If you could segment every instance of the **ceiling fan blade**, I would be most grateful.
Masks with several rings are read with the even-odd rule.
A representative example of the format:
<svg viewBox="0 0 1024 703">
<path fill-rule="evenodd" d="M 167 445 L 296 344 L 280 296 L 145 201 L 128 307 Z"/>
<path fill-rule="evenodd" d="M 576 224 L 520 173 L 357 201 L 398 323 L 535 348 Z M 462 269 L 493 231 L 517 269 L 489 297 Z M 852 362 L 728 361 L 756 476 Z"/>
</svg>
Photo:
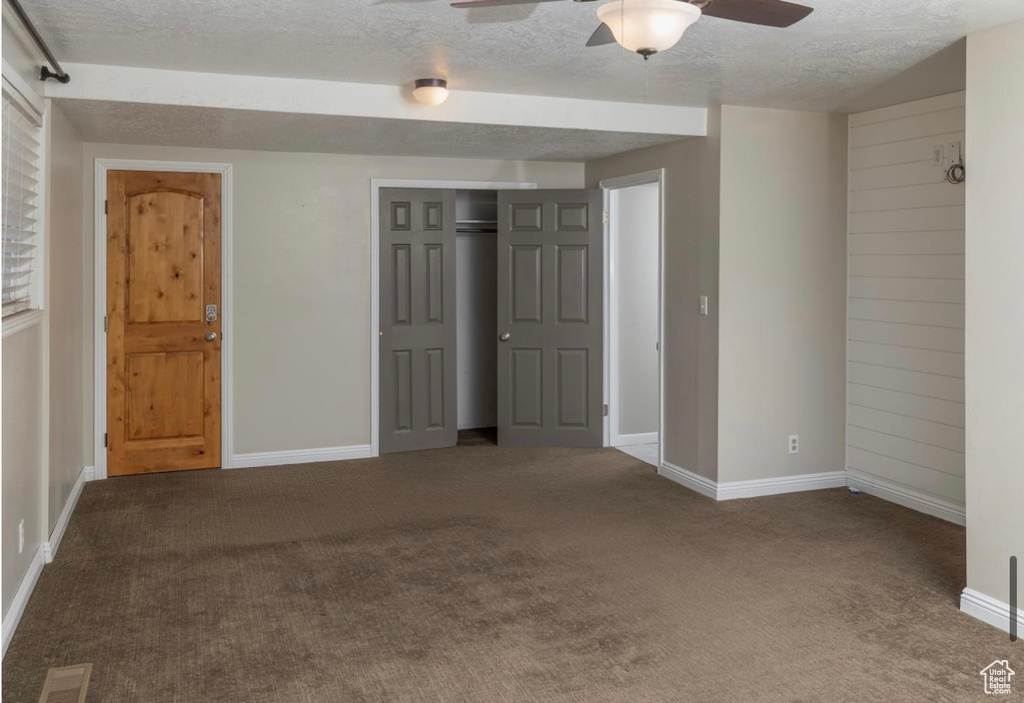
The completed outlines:
<svg viewBox="0 0 1024 703">
<path fill-rule="evenodd" d="M 450 3 L 452 7 L 461 8 L 479 8 L 530 4 L 535 4 L 541 2 L 550 2 L 558 0 L 467 0 L 464 1 Z"/>
<path fill-rule="evenodd" d="M 589 39 L 586 44 L 587 47 L 599 46 L 616 43 L 614 35 L 612 31 L 608 25 L 602 22 Z"/>
<path fill-rule="evenodd" d="M 802 5 L 781 0 L 712 0 L 702 12 L 704 16 L 712 17 L 766 26 L 784 28 L 792 25 L 804 18 L 812 12 L 813 8 Z"/>
</svg>

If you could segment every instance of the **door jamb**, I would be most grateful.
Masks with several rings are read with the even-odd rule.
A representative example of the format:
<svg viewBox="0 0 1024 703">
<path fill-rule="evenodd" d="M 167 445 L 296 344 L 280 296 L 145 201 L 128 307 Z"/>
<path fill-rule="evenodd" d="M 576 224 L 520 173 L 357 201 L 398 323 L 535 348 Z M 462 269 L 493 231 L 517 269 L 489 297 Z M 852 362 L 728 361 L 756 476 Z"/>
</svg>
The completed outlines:
<svg viewBox="0 0 1024 703">
<path fill-rule="evenodd" d="M 107 395 L 106 334 L 104 328 L 107 297 L 107 217 L 104 206 L 107 196 L 107 172 L 111 170 L 183 172 L 190 173 L 216 173 L 221 175 L 221 318 L 222 322 L 221 369 L 221 469 L 230 469 L 233 453 L 233 373 L 232 350 L 233 345 L 232 260 L 232 165 L 225 163 L 182 162 L 96 158 L 94 166 L 94 326 L 94 455 L 95 479 L 107 478 L 107 454 L 104 442 L 106 427 Z"/>
<path fill-rule="evenodd" d="M 416 179 L 371 179 L 371 235 L 369 252 L 371 277 L 370 351 L 371 385 L 370 421 L 371 433 L 371 457 L 379 457 L 379 388 L 380 384 L 379 353 L 380 319 L 380 273 L 379 264 L 380 228 L 380 197 L 379 192 L 381 188 L 422 188 L 480 190 L 503 190 L 536 189 L 538 183 L 532 182 L 465 181 Z"/>
<path fill-rule="evenodd" d="M 658 467 L 662 465 L 664 450 L 664 351 L 665 311 L 664 307 L 665 257 L 665 169 L 657 169 L 644 172 L 602 180 L 599 185 L 603 191 L 604 209 L 608 215 L 604 228 L 605 246 L 604 277 L 605 281 L 604 310 L 604 402 L 608 404 L 609 412 L 604 418 L 604 446 L 610 446 L 612 417 L 618 410 L 612 403 L 611 393 L 613 384 L 618 385 L 618 373 L 612 361 L 615 356 L 612 343 L 613 324 L 617 327 L 617 309 L 612 303 L 613 285 L 616 281 L 616 270 L 614 258 L 613 238 L 617 236 L 617 231 L 613 231 L 613 214 L 611 210 L 611 191 L 641 185 L 657 183 L 659 191 L 658 292 Z"/>
</svg>

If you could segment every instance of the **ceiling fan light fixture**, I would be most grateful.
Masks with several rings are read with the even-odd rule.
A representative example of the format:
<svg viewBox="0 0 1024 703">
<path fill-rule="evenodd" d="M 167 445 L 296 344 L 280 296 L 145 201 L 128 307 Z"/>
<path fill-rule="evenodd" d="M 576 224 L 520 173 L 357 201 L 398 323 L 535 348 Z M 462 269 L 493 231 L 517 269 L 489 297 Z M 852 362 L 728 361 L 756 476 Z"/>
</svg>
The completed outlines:
<svg viewBox="0 0 1024 703">
<path fill-rule="evenodd" d="M 429 106 L 435 106 L 439 105 L 445 101 L 449 94 L 446 80 L 437 78 L 416 79 L 414 86 L 413 96 L 417 102 Z"/>
<path fill-rule="evenodd" d="M 679 41 L 686 29 L 700 18 L 702 10 L 688 2 L 677 0 L 618 0 L 600 6 L 597 10 L 598 18 L 609 27 L 618 43 L 625 48 L 646 56 L 669 49 Z"/>
</svg>

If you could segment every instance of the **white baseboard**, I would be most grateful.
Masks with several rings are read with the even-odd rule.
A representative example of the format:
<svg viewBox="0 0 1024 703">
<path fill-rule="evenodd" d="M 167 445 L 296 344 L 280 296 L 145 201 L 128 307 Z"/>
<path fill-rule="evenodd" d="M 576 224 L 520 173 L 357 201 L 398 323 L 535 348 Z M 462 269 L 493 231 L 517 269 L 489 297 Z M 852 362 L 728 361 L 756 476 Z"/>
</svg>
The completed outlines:
<svg viewBox="0 0 1024 703">
<path fill-rule="evenodd" d="M 847 485 L 845 471 L 834 471 L 772 478 L 719 483 L 717 500 L 726 500 L 766 496 L 798 492 L 845 487 Z"/>
<path fill-rule="evenodd" d="M 917 511 L 937 517 L 959 525 L 965 525 L 966 519 L 964 505 L 945 500 L 897 483 L 853 469 L 848 468 L 846 473 L 848 485 L 864 492 Z"/>
<path fill-rule="evenodd" d="M 1010 620 L 1009 605 L 966 587 L 961 594 L 960 608 L 962 612 L 999 629 L 1005 632 L 1009 632 Z M 1024 612 L 1017 610 L 1017 630 L 1018 634 L 1024 634 Z"/>
<path fill-rule="evenodd" d="M 659 474 L 694 491 L 703 495 L 717 500 L 717 486 L 716 482 L 692 472 L 674 465 L 668 462 L 662 462 L 661 466 L 658 470 Z"/>
<path fill-rule="evenodd" d="M 7 614 L 2 623 L 2 652 L 0 656 L 5 656 L 9 645 L 27 604 L 45 564 L 42 545 L 40 545 L 33 556 L 28 569 L 9 607 Z"/>
<path fill-rule="evenodd" d="M 85 483 L 93 479 L 96 470 L 91 465 L 82 468 L 58 520 L 51 533 L 48 541 L 44 542 L 42 546 L 45 563 L 51 563 L 58 549 Z"/>
<path fill-rule="evenodd" d="M 337 461 L 354 459 L 369 458 L 373 456 L 371 444 L 299 450 L 295 450 L 241 454 L 234 455 L 231 460 L 231 468 L 248 468 L 331 461 Z"/>
<path fill-rule="evenodd" d="M 787 493 L 843 487 L 846 486 L 846 476 L 844 471 L 827 472 L 774 478 L 719 483 L 664 461 L 658 473 L 704 495 L 719 501 L 775 495 Z"/>
<path fill-rule="evenodd" d="M 614 435 L 611 439 L 611 446 L 616 447 L 631 446 L 645 444 L 649 444 L 658 442 L 658 432 L 652 432 L 650 433 L 624 434 Z"/>
</svg>

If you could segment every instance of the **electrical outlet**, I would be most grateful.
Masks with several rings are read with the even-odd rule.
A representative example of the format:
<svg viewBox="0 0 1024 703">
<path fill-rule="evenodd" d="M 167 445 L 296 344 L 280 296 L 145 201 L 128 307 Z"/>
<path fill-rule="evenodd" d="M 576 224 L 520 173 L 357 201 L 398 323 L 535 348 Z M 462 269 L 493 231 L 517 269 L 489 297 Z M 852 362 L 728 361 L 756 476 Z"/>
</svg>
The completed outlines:
<svg viewBox="0 0 1024 703">
<path fill-rule="evenodd" d="M 18 531 L 18 550 L 19 554 L 23 553 L 24 548 L 25 536 L 25 529 L 24 518 L 19 522 Z"/>
<path fill-rule="evenodd" d="M 799 435 L 789 435 L 789 454 L 791 455 L 799 453 Z"/>
<path fill-rule="evenodd" d="M 945 166 L 945 146 L 941 144 L 933 145 L 933 165 L 937 167 L 941 167 Z"/>
</svg>

